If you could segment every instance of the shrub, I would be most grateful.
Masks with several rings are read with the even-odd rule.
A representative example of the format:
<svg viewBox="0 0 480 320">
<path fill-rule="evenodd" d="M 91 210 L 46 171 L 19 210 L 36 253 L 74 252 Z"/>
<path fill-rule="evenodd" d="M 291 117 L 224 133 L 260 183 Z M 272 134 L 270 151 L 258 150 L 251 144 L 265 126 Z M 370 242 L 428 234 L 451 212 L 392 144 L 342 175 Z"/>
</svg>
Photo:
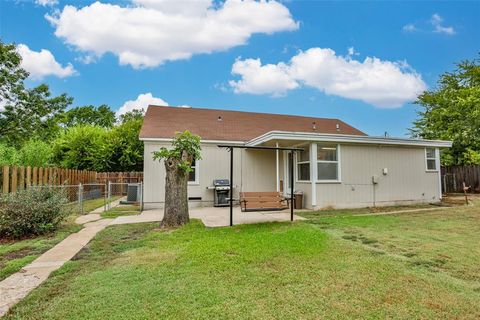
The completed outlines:
<svg viewBox="0 0 480 320">
<path fill-rule="evenodd" d="M 19 163 L 24 166 L 40 167 L 44 167 L 50 165 L 52 156 L 52 149 L 51 144 L 45 142 L 41 140 L 35 139 L 31 139 L 25 143 L 18 153 L 19 155 Z"/>
<path fill-rule="evenodd" d="M 64 206 L 67 202 L 64 192 L 54 188 L 28 188 L 30 189 L 18 191 L 16 194 L 7 194 L 0 196 L 0 238 L 17 238 L 34 236 L 54 231 L 65 218 L 69 214 Z"/>
</svg>

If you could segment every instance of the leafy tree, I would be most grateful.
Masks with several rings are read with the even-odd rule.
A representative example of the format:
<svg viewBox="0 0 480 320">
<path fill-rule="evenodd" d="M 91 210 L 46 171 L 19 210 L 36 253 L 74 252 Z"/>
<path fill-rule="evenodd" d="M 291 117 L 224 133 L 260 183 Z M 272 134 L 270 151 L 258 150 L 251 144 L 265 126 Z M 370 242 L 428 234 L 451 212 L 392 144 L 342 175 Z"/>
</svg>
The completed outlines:
<svg viewBox="0 0 480 320">
<path fill-rule="evenodd" d="M 66 130 L 53 142 L 53 161 L 62 167 L 84 170 L 90 170 L 103 171 L 110 166 L 108 147 L 106 142 L 108 137 L 108 131 L 100 127 L 88 125 L 79 125 Z"/>
<path fill-rule="evenodd" d="M 4 105 L 14 103 L 17 99 L 18 95 L 24 91 L 24 86 L 23 81 L 28 77 L 28 73 L 20 67 L 21 61 L 21 56 L 17 53 L 15 44 L 4 44 L 0 39 L 0 100 Z"/>
<path fill-rule="evenodd" d="M 144 114 L 144 109 L 134 109 L 131 111 L 127 112 L 124 114 L 120 115 L 120 122 L 123 123 L 133 120 L 142 120 L 143 122 Z"/>
<path fill-rule="evenodd" d="M 193 159 L 200 160 L 200 137 L 192 134 L 188 131 L 181 133 L 177 133 L 172 142 L 172 149 L 168 149 L 163 147 L 158 151 L 153 152 L 153 156 L 154 160 L 163 160 L 166 169 L 165 188 L 165 198 L 164 217 L 161 224 L 164 227 L 172 227 L 184 225 L 189 221 L 187 185 L 188 187 L 188 177 L 191 170 L 191 166 Z"/>
<path fill-rule="evenodd" d="M 143 159 L 144 147 L 143 142 L 139 140 L 139 133 L 144 119 L 133 119 L 128 121 L 127 121 L 113 128 L 110 133 L 110 138 L 108 142 L 110 153 L 110 167 L 109 171 L 143 171 Z"/>
<path fill-rule="evenodd" d="M 70 127 L 78 125 L 83 125 L 88 124 L 108 128 L 112 127 L 115 123 L 116 119 L 115 114 L 108 105 L 103 105 L 96 107 L 92 105 L 87 105 L 89 106 L 84 106 L 73 108 L 60 115 L 60 123 L 66 127 Z"/>
<path fill-rule="evenodd" d="M 0 141 L 4 142 L 10 145 L 19 146 L 32 137 L 37 137 L 45 139 L 50 139 L 58 132 L 57 120 L 57 116 L 65 110 L 67 106 L 71 104 L 73 99 L 65 94 L 56 97 L 52 97 L 48 86 L 43 84 L 31 89 L 27 89 L 24 84 L 24 80 L 28 77 L 28 73 L 20 67 L 21 57 L 17 52 L 15 46 L 11 44 L 6 45 L 0 42 L 0 95 L 2 108 L 0 108 Z"/>
<path fill-rule="evenodd" d="M 480 59 L 470 60 L 459 62 L 454 72 L 447 72 L 441 75 L 436 89 L 423 92 L 416 101 L 422 108 L 418 113 L 419 118 L 414 122 L 411 130 L 412 136 L 427 139 L 453 140 L 453 147 L 442 154 L 442 163 L 446 165 L 480 164 Z"/>
<path fill-rule="evenodd" d="M 15 165 L 19 163 L 19 157 L 18 153 L 16 149 L 12 147 L 10 147 L 2 143 L 0 143 L 0 165 Z"/>
<path fill-rule="evenodd" d="M 46 166 L 50 165 L 52 160 L 53 152 L 51 145 L 41 140 L 36 139 L 32 139 L 25 143 L 22 148 L 18 151 L 19 164 L 25 166 L 39 167 Z"/>
</svg>

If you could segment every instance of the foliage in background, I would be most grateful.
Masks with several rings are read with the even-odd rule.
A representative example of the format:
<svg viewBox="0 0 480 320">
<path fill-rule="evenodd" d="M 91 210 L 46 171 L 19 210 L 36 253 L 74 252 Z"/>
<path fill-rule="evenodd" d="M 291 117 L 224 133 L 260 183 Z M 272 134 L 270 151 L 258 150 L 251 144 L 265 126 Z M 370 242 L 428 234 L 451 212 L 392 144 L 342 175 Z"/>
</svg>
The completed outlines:
<svg viewBox="0 0 480 320">
<path fill-rule="evenodd" d="M 115 127 L 110 132 L 110 138 L 108 142 L 109 156 L 109 161 L 108 171 L 143 171 L 143 159 L 144 147 L 143 142 L 139 140 L 139 133 L 143 122 L 143 118 L 138 119 L 130 118 L 130 119 Z"/>
<path fill-rule="evenodd" d="M 19 152 L 18 157 L 18 165 L 36 167 L 44 167 L 48 166 L 52 164 L 52 160 L 53 152 L 51 144 L 49 144 L 41 140 L 35 139 L 31 139 L 23 145 Z"/>
<path fill-rule="evenodd" d="M 84 106 L 73 108 L 67 111 L 59 116 L 59 122 L 65 127 L 71 127 L 79 125 L 86 125 L 88 124 L 108 128 L 112 127 L 116 121 L 115 113 L 106 105 L 102 105 L 98 107 L 87 105 L 89 106 Z"/>
<path fill-rule="evenodd" d="M 65 130 L 54 142 L 53 147 L 53 161 L 61 167 L 85 170 L 90 170 L 103 171 L 103 168 L 108 166 L 107 154 L 108 150 L 106 142 L 109 133 L 103 128 L 89 125 L 79 125 Z"/>
<path fill-rule="evenodd" d="M 65 218 L 69 214 L 63 206 L 68 202 L 63 192 L 58 189 L 52 188 L 30 188 L 25 190 L 21 190 L 15 193 L 4 194 L 0 196 L 0 238 L 17 238 L 34 236 L 43 234 L 54 231 Z"/>
<path fill-rule="evenodd" d="M 18 152 L 14 147 L 10 147 L 5 144 L 1 143 L 0 144 L 0 165 L 16 165 L 19 161 L 18 156 Z"/>
<path fill-rule="evenodd" d="M 413 136 L 428 139 L 453 140 L 452 148 L 444 151 L 442 158 L 442 164 L 450 165 L 480 164 L 480 59 L 459 62 L 454 72 L 447 72 L 441 75 L 436 89 L 423 92 L 418 98 L 417 103 L 423 108 L 418 113 L 419 118 L 414 122 L 411 131 Z"/>
<path fill-rule="evenodd" d="M 11 146 L 20 147 L 26 141 L 33 137 L 37 137 L 43 139 L 49 139 L 55 136 L 57 129 L 57 116 L 61 113 L 72 103 L 73 99 L 64 94 L 52 98 L 49 88 L 45 83 L 33 88 L 26 88 L 24 81 L 28 77 L 28 73 L 20 67 L 21 58 L 16 49 L 15 45 L 9 44 L 3 44 L 0 40 L 0 95 L 2 106 L 0 110 L 0 142 L 6 143 Z"/>
<path fill-rule="evenodd" d="M 121 123 L 129 122 L 130 121 L 135 120 L 139 120 L 143 121 L 145 111 L 143 110 L 145 109 L 133 109 L 133 110 L 120 115 L 119 119 Z"/>
<path fill-rule="evenodd" d="M 143 144 L 138 138 L 143 119 L 144 110 L 135 110 L 122 115 L 117 119 L 115 113 L 106 105 L 96 106 L 89 105 L 67 109 L 73 100 L 65 94 L 53 98 L 47 85 L 42 84 L 29 90 L 24 83 L 28 76 L 28 72 L 21 68 L 21 56 L 17 53 L 15 44 L 3 44 L 0 40 L 0 165 L 45 166 L 53 165 L 66 168 L 102 171 L 143 171 Z"/>
</svg>

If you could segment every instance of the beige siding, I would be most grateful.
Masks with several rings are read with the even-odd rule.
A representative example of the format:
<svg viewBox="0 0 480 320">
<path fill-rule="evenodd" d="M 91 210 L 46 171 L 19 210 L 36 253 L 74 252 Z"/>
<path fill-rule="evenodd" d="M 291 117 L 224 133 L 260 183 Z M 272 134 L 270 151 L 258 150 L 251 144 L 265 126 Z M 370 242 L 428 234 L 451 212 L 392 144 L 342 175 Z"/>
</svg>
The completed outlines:
<svg viewBox="0 0 480 320">
<path fill-rule="evenodd" d="M 372 206 L 375 200 L 376 205 L 384 205 L 439 201 L 439 181 L 437 172 L 426 172 L 425 163 L 425 148 L 391 147 L 379 146 L 341 145 L 341 183 L 327 184 L 317 182 L 317 208 L 334 207 L 353 207 Z M 372 175 L 378 175 L 378 184 L 372 185 Z M 387 168 L 388 174 L 383 176 L 382 169 Z"/>
<path fill-rule="evenodd" d="M 372 206 L 374 199 L 374 188 L 372 182 L 372 175 L 378 175 L 380 181 L 375 187 L 375 199 L 376 205 L 400 204 L 439 201 L 439 181 L 437 172 L 425 172 L 425 153 L 424 148 L 412 147 L 401 147 L 361 145 L 341 145 L 341 183 L 316 183 L 316 198 L 317 204 L 314 208 L 334 207 L 338 208 Z M 234 185 L 236 186 L 234 196 L 238 198 L 238 191 L 276 191 L 275 151 L 268 151 L 235 149 Z M 199 185 L 189 185 L 189 197 L 201 197 L 202 201 L 191 201 L 192 205 L 201 205 L 208 206 L 213 204 L 213 191 L 207 189 L 215 178 L 229 178 L 229 154 L 227 150 L 218 148 L 216 144 L 204 144 L 202 146 L 202 159 L 199 163 Z M 145 199 L 146 206 L 162 206 L 164 201 L 164 181 L 165 177 L 163 163 L 152 160 L 152 152 L 159 149 L 163 145 L 168 147 L 169 144 L 154 142 L 145 142 Z M 312 183 L 296 182 L 294 189 L 304 191 L 304 206 L 312 209 Z M 280 152 L 280 179 L 284 180 L 284 165 L 283 152 Z M 381 174 L 383 167 L 388 169 L 388 175 Z"/>
<path fill-rule="evenodd" d="M 234 197 L 238 198 L 238 191 L 275 191 L 275 153 L 270 151 L 234 149 L 234 184 L 236 187 L 234 191 Z M 223 178 L 229 179 L 230 173 L 230 155 L 228 150 L 219 148 L 216 144 L 207 144 L 203 143 L 201 152 L 202 158 L 199 162 L 199 183 L 196 185 L 189 185 L 188 190 L 189 197 L 201 197 L 200 201 L 192 201 L 192 204 L 201 205 L 213 205 L 213 191 L 206 188 L 211 186 L 214 179 Z M 145 175 L 144 179 L 145 187 L 145 202 L 147 206 L 161 206 L 164 201 L 164 182 L 165 178 L 164 165 L 157 161 L 153 161 L 152 152 L 157 150 L 162 146 L 169 146 L 169 144 L 165 144 L 154 142 L 145 142 L 145 155 L 144 165 Z"/>
</svg>

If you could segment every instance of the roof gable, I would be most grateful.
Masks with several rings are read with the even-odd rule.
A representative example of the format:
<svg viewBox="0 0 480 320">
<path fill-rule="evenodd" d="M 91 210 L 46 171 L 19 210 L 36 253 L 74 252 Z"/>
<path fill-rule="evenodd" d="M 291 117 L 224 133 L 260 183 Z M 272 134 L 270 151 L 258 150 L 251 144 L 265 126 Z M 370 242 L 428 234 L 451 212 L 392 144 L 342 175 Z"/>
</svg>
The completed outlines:
<svg viewBox="0 0 480 320">
<path fill-rule="evenodd" d="M 356 135 L 365 136 L 364 133 L 340 120 L 286 115 L 211 109 L 153 106 L 149 106 L 145 115 L 144 122 L 140 134 L 140 139 L 172 138 L 176 132 L 187 130 L 199 136 L 204 140 L 233 141 L 247 141 L 271 131 L 284 131 L 318 133 Z"/>
</svg>

